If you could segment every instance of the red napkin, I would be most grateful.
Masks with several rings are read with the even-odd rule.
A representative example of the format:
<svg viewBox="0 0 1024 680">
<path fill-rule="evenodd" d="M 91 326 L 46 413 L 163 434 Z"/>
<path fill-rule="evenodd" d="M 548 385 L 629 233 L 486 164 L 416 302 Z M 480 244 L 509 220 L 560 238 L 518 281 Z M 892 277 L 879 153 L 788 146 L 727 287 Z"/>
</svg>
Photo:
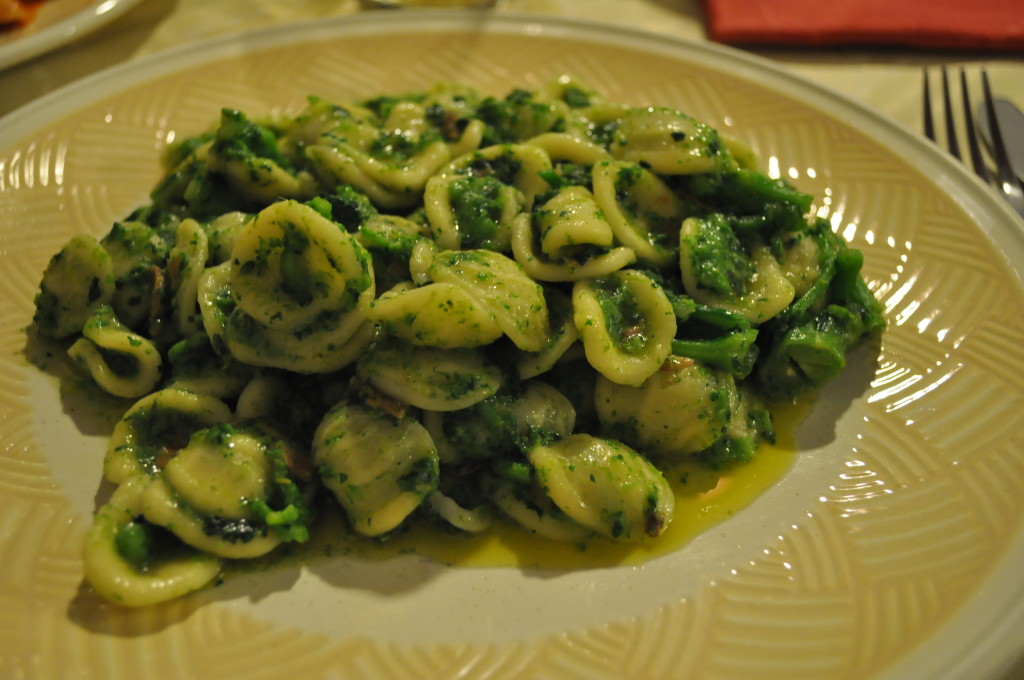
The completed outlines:
<svg viewBox="0 0 1024 680">
<path fill-rule="evenodd" d="M 923 48 L 1024 51 L 1024 0 L 704 0 L 710 37 L 720 42 L 737 45 L 835 46 L 870 45 L 905 46 Z"/>
</svg>

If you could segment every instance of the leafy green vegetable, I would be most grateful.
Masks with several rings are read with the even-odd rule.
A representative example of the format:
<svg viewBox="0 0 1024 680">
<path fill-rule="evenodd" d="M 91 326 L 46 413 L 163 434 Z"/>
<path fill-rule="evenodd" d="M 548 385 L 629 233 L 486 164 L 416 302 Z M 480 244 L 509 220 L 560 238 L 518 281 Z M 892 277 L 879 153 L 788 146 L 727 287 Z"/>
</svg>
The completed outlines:
<svg viewBox="0 0 1024 680">
<path fill-rule="evenodd" d="M 454 179 L 449 188 L 450 198 L 458 229 L 462 236 L 463 247 L 498 249 L 498 243 L 495 239 L 499 229 L 499 222 L 502 212 L 501 192 L 503 184 L 492 176 L 470 176 Z"/>
<path fill-rule="evenodd" d="M 733 231 L 724 215 L 713 213 L 701 222 L 696 236 L 690 240 L 694 269 L 700 287 L 728 296 L 737 297 L 743 293 L 754 273 L 754 268 L 744 247 Z"/>
<path fill-rule="evenodd" d="M 812 287 L 788 309 L 766 325 L 761 359 L 756 375 L 759 386 L 770 399 L 790 399 L 808 391 L 819 388 L 836 377 L 845 365 L 847 351 L 866 337 L 881 330 L 886 325 L 881 304 L 872 294 L 860 274 L 863 258 L 861 252 L 850 248 L 833 234 L 827 221 L 818 220 L 813 227 L 822 255 L 822 274 Z"/>
</svg>

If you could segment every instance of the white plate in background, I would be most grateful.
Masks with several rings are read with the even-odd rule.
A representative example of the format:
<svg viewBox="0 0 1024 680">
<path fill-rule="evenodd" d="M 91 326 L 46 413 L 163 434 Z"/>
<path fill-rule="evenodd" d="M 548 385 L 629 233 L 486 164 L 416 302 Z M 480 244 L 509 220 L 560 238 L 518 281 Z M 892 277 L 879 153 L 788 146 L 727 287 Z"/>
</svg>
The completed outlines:
<svg viewBox="0 0 1024 680">
<path fill-rule="evenodd" d="M 0 32 L 0 70 L 57 48 L 81 37 L 118 17 L 143 0 L 40 0 L 38 12 L 32 21 L 23 27 Z"/>
</svg>

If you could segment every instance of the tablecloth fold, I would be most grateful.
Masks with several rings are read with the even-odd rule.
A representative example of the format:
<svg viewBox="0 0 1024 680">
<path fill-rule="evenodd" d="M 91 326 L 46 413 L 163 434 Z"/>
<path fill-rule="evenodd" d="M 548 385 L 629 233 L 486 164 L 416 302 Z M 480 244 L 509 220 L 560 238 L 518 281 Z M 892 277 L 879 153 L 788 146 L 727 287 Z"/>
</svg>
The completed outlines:
<svg viewBox="0 0 1024 680">
<path fill-rule="evenodd" d="M 778 45 L 815 47 L 860 45 L 871 46 L 887 45 L 922 48 L 1009 51 L 1024 51 L 1024 0 L 704 0 L 710 37 L 720 42 L 737 45 Z"/>
</svg>

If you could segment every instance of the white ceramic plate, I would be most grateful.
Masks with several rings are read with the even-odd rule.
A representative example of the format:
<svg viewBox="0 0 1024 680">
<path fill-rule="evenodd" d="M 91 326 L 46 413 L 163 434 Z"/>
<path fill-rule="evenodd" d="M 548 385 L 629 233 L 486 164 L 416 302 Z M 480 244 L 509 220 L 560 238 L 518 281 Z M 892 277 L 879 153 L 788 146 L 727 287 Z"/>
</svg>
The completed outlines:
<svg viewBox="0 0 1024 680">
<path fill-rule="evenodd" d="M 25 27 L 0 33 L 0 70 L 54 49 L 81 37 L 118 17 L 142 0 L 47 0 L 42 3 L 34 20 Z"/>
<path fill-rule="evenodd" d="M 700 678 L 929 679 L 996 678 L 1021 651 L 1024 625 L 1024 543 L 1020 499 L 1024 497 L 1021 414 L 1024 410 L 1024 234 L 1019 220 L 986 189 L 938 151 L 882 117 L 756 58 L 730 50 L 596 25 L 526 16 L 402 12 L 293 25 L 174 51 L 87 78 L 6 118 L 0 135 L 0 405 L 0 555 L 0 658 L 7 676 L 61 677 L 69 667 L 81 678 L 163 677 L 554 678 L 615 679 Z M 753 504 L 676 552 L 640 566 L 542 572 L 526 569 L 455 569 L 410 556 L 379 563 L 336 556 L 235 578 L 216 589 L 142 612 L 108 607 L 81 584 L 80 540 L 95 507 L 105 433 L 85 417 L 89 409 L 24 360 L 33 295 L 46 262 L 74 232 L 100 234 L 144 200 L 159 174 L 156 156 L 169 139 L 204 129 L 225 105 L 249 111 L 296 110 L 310 93 L 341 100 L 420 89 L 440 80 L 468 83 L 495 94 L 539 85 L 565 72 L 583 79 L 616 101 L 675 106 L 752 143 L 770 170 L 820 197 L 813 208 L 866 255 L 865 276 L 885 304 L 890 326 L 878 346 L 856 353 L 843 376 L 825 392 L 799 433 L 800 454 L 792 470 Z"/>
</svg>

